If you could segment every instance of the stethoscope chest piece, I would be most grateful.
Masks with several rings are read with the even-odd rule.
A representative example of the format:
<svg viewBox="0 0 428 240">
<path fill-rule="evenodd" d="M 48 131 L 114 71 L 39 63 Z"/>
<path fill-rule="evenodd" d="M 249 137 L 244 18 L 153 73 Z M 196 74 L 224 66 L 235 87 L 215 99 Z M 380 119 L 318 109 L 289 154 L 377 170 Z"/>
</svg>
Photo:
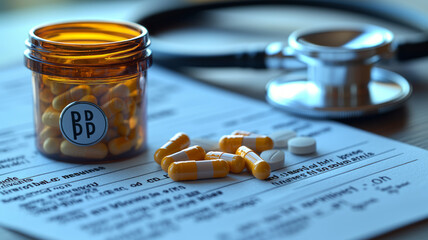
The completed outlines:
<svg viewBox="0 0 428 240">
<path fill-rule="evenodd" d="M 393 56 L 394 50 L 392 43 L 393 34 L 385 29 L 373 26 L 356 26 L 343 28 L 309 30 L 297 31 L 290 35 L 288 51 L 297 59 L 307 64 L 307 71 L 291 73 L 273 80 L 267 85 L 267 100 L 273 105 L 289 112 L 300 115 L 322 118 L 345 118 L 365 116 L 385 112 L 397 108 L 410 96 L 412 90 L 407 80 L 398 74 L 384 69 L 373 67 L 375 62 Z"/>
</svg>

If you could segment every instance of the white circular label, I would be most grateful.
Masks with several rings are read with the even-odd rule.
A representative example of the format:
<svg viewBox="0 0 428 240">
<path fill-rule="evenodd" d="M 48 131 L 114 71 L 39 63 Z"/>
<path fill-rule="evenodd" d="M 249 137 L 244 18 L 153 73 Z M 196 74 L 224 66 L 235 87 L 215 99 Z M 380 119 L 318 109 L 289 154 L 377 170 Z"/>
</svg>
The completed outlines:
<svg viewBox="0 0 428 240">
<path fill-rule="evenodd" d="M 62 134 L 67 140 L 76 145 L 83 146 L 89 146 L 98 143 L 106 135 L 108 127 L 108 121 L 102 109 L 94 103 L 83 101 L 77 101 L 69 104 L 61 111 L 59 126 Z"/>
</svg>

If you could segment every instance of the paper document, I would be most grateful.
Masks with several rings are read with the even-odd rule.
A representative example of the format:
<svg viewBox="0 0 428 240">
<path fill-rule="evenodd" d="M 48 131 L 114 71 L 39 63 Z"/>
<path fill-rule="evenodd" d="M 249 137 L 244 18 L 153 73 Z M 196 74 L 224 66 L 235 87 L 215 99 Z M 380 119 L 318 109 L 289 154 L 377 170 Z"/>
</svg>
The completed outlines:
<svg viewBox="0 0 428 240">
<path fill-rule="evenodd" d="M 428 151 L 359 130 L 334 122 L 303 119 L 283 113 L 264 103 L 211 87 L 157 67 L 150 68 L 148 88 L 148 150 L 141 156 L 121 162 L 89 165 L 58 162 L 43 157 L 35 150 L 30 72 L 22 67 L 1 72 L 0 105 L 1 118 L 0 133 L 0 225 L 38 238 L 49 239 L 244 239 L 352 239 L 371 237 L 427 217 L 428 187 Z M 281 129 L 292 129 L 302 136 L 313 136 L 317 142 L 317 153 L 298 157 L 286 151 L 286 167 L 272 172 L 267 180 L 258 180 L 246 172 L 239 174 L 229 174 L 226 178 L 180 182 L 173 182 L 153 159 L 153 152 L 177 132 L 185 132 L 192 138 L 216 139 L 237 129 L 266 134 Z"/>
</svg>

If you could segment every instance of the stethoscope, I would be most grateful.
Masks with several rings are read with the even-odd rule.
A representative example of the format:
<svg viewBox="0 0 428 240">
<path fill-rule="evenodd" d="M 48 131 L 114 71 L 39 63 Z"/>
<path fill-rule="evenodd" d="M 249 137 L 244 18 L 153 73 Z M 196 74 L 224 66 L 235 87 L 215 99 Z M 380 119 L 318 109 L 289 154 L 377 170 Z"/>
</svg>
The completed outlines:
<svg viewBox="0 0 428 240">
<path fill-rule="evenodd" d="M 176 48 L 163 45 L 156 48 L 156 44 L 152 47 L 155 63 L 171 67 L 186 66 L 272 68 L 292 70 L 306 68 L 305 72 L 299 71 L 271 80 L 266 87 L 266 98 L 269 103 L 279 108 L 298 115 L 322 118 L 345 118 L 365 116 L 384 112 L 397 108 L 408 99 L 412 91 L 412 87 L 405 78 L 394 72 L 373 66 L 381 60 L 394 58 L 399 61 L 403 61 L 428 56 L 428 18 L 420 13 L 383 3 L 354 1 L 271 1 L 250 1 L 226 1 L 196 4 L 171 2 L 149 12 L 144 13 L 139 22 L 152 33 L 164 30 L 176 20 L 184 16 L 188 17 L 205 10 L 242 6 L 261 5 L 306 5 L 340 9 L 367 15 L 390 21 L 423 33 L 423 37 L 412 42 L 400 43 L 395 42 L 392 32 L 380 27 L 369 25 L 360 25 L 341 27 L 297 30 L 288 37 L 288 46 L 278 43 L 272 43 L 263 49 L 251 49 L 244 52 L 231 52 L 226 54 L 202 55 L 183 52 Z M 152 38 L 154 43 L 157 38 Z"/>
</svg>

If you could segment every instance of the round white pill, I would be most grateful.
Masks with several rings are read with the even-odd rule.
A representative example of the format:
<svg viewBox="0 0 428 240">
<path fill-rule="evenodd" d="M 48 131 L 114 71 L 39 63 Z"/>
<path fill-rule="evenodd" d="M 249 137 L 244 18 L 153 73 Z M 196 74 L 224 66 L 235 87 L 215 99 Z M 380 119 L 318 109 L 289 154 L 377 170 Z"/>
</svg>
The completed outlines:
<svg viewBox="0 0 428 240">
<path fill-rule="evenodd" d="M 291 153 L 301 155 L 314 153 L 316 150 L 316 142 L 314 138 L 308 137 L 297 137 L 290 139 L 288 142 L 288 148 Z"/>
<path fill-rule="evenodd" d="M 274 147 L 277 148 L 286 148 L 289 140 L 292 138 L 296 137 L 296 132 L 290 130 L 282 129 L 284 130 L 279 130 L 272 133 L 268 136 L 273 140 L 274 144 Z"/>
<path fill-rule="evenodd" d="M 213 151 L 219 151 L 220 149 L 218 141 L 209 139 L 194 138 L 196 139 L 191 139 L 191 145 L 198 145 L 202 147 L 206 152 Z"/>
<path fill-rule="evenodd" d="M 283 167 L 284 167 L 284 163 L 285 155 L 283 151 L 281 150 L 265 150 L 267 151 L 263 151 L 260 155 L 261 158 L 267 162 L 270 166 L 272 171 L 275 170 L 279 169 Z"/>
</svg>

